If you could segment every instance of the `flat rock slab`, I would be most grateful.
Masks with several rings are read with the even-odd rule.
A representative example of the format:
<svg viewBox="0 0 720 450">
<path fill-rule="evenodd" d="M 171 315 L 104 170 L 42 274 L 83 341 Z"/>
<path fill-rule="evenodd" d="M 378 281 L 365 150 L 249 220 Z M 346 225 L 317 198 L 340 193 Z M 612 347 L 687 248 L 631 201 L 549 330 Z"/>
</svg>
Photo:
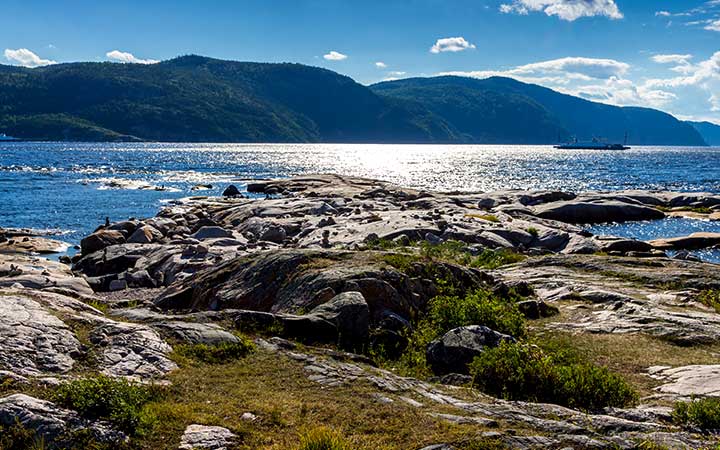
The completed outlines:
<svg viewBox="0 0 720 450">
<path fill-rule="evenodd" d="M 654 378 L 664 381 L 666 383 L 654 389 L 658 392 L 675 397 L 688 398 L 695 396 L 720 397 L 720 365 L 693 365 L 673 368 L 665 367 L 651 367 L 648 372 Z"/>
<path fill-rule="evenodd" d="M 42 373 L 65 373 L 71 370 L 77 357 L 81 354 L 81 345 L 70 328 L 62 321 L 37 301 L 16 291 L 9 291 L 0 296 L 0 363 L 0 368 L 22 375 L 38 375 Z"/>
<path fill-rule="evenodd" d="M 60 253 L 65 251 L 69 248 L 69 244 L 56 240 L 33 236 L 20 237 L 10 238 L 4 242 L 0 242 L 0 253 L 5 253 L 12 254 L 16 253 L 23 254 L 47 254 Z"/>
<path fill-rule="evenodd" d="M 92 295 L 93 291 L 83 278 L 75 277 L 67 265 L 42 258 L 19 254 L 0 254 L 0 287 L 9 287 L 15 285 L 20 285 L 26 288 L 35 289 L 44 289 L 70 292 L 80 295 Z"/>
<path fill-rule="evenodd" d="M 181 442 L 178 448 L 180 450 L 225 450 L 237 441 L 237 436 L 229 430 L 225 428 L 216 426 L 208 426 L 193 424 L 187 427 L 181 439 Z"/>
<path fill-rule="evenodd" d="M 665 250 L 691 250 L 707 248 L 720 244 L 720 233 L 697 232 L 687 236 L 674 238 L 653 240 L 649 242 L 654 248 Z"/>
</svg>

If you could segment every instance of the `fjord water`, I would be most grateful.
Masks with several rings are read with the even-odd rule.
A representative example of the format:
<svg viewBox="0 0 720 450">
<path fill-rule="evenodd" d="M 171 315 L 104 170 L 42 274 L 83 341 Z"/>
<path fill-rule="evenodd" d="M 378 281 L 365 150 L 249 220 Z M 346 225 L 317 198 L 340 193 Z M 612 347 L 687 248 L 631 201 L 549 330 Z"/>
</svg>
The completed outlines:
<svg viewBox="0 0 720 450">
<path fill-rule="evenodd" d="M 571 191 L 637 189 L 720 192 L 720 148 L 638 147 L 625 151 L 556 150 L 549 146 L 514 146 L 289 144 L 188 144 L 40 143 L 0 143 L 0 226 L 46 229 L 63 234 L 66 241 L 76 242 L 108 217 L 112 220 L 151 216 L 167 201 L 191 195 L 218 195 L 230 182 L 241 187 L 250 179 L 288 176 L 312 173 L 336 173 L 384 179 L 406 186 L 434 190 L 488 191 L 506 189 L 558 189 Z M 678 220 L 657 224 L 605 227 L 614 234 L 649 238 L 682 234 L 689 227 L 696 231 L 720 231 L 720 223 Z M 196 184 L 212 184 L 213 188 L 206 191 L 190 191 Z M 138 189 L 143 186 L 154 186 L 165 190 Z"/>
</svg>

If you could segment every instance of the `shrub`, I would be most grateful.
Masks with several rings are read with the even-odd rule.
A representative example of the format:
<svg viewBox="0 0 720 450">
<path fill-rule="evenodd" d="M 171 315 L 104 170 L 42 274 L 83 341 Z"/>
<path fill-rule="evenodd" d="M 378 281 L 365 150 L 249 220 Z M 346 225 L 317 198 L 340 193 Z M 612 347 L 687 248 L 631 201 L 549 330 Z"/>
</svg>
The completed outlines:
<svg viewBox="0 0 720 450">
<path fill-rule="evenodd" d="M 426 241 L 420 242 L 420 253 L 422 257 L 431 260 L 440 260 L 465 266 L 477 268 L 494 269 L 501 266 L 521 261 L 526 257 L 507 249 L 494 250 L 488 249 L 484 249 L 477 254 L 473 255 L 468 251 L 467 246 L 464 242 L 450 240 L 437 244 L 432 244 Z"/>
<path fill-rule="evenodd" d="M 109 421 L 119 429 L 130 434 L 142 434 L 152 428 L 156 419 L 144 406 L 158 396 L 158 391 L 154 387 L 131 382 L 124 379 L 116 379 L 102 375 L 98 376 L 70 381 L 59 386 L 53 396 L 53 401 L 60 405 L 77 411 L 81 416 L 95 420 L 100 419 Z"/>
<path fill-rule="evenodd" d="M 439 296 L 430 301 L 427 318 L 438 331 L 438 335 L 458 327 L 470 325 L 484 325 L 496 331 L 516 337 L 522 337 L 525 333 L 525 320 L 516 303 L 517 297 L 513 292 L 508 298 L 501 298 L 490 290 L 484 289 L 476 289 L 463 297 L 453 296 Z"/>
<path fill-rule="evenodd" d="M 221 364 L 233 361 L 241 358 L 254 351 L 254 343 L 246 337 L 240 337 L 240 341 L 235 343 L 223 342 L 215 345 L 199 344 L 185 344 L 176 346 L 174 350 L 175 354 L 182 357 L 191 359 L 210 364 Z"/>
<path fill-rule="evenodd" d="M 715 311 L 720 313 L 720 290 L 711 289 L 702 291 L 698 296 L 698 301 L 707 306 L 715 309 Z"/>
<path fill-rule="evenodd" d="M 323 427 L 311 430 L 303 434 L 300 439 L 300 444 L 297 450 L 353 450 L 355 449 L 339 432 Z"/>
<path fill-rule="evenodd" d="M 14 426 L 0 426 L 0 450 L 13 450 L 17 449 L 38 450 L 44 450 L 46 447 L 44 440 L 36 435 L 35 431 L 24 426 L 18 421 Z"/>
<path fill-rule="evenodd" d="M 528 233 L 534 237 L 538 237 L 539 233 L 539 231 L 537 228 L 533 227 L 529 227 L 527 230 Z"/>
<path fill-rule="evenodd" d="M 698 428 L 704 431 L 716 431 L 720 430 L 720 398 L 705 398 L 701 399 L 694 399 L 690 402 L 679 402 L 674 405 L 673 418 L 677 424 L 689 427 Z"/>
<path fill-rule="evenodd" d="M 539 348 L 533 345 L 504 342 L 497 348 L 487 350 L 472 362 L 470 368 L 476 386 L 484 392 L 500 397 L 513 400 L 525 400 L 554 403 L 570 407 L 593 410 L 609 406 L 621 407 L 630 404 L 636 400 L 636 392 L 619 376 L 612 373 L 606 368 L 583 363 L 561 364 Z"/>
</svg>

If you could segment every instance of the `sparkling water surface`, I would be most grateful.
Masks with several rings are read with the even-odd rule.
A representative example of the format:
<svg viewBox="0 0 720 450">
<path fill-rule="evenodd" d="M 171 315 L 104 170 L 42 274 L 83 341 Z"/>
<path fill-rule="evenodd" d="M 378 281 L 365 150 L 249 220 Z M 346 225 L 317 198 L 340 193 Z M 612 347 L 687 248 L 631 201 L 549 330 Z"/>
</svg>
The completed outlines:
<svg viewBox="0 0 720 450">
<path fill-rule="evenodd" d="M 0 143 L 0 226 L 46 229 L 63 235 L 62 240 L 77 242 L 108 217 L 112 220 L 153 216 L 165 201 L 195 194 L 218 195 L 230 182 L 241 187 L 250 179 L 290 176 L 311 173 L 336 173 L 385 179 L 405 186 L 435 190 L 491 191 L 505 189 L 559 189 L 571 191 L 637 189 L 720 192 L 720 148 L 638 147 L 625 151 L 557 150 L 549 146 L 368 145 L 358 144 L 189 144 L 39 143 Z M 668 221 L 661 225 L 650 223 L 609 225 L 607 230 L 613 234 L 644 238 L 680 235 L 686 224 Z M 687 227 L 700 231 L 716 229 L 718 224 L 700 221 Z M 212 190 L 192 192 L 191 187 L 200 183 L 214 185 Z M 161 187 L 166 190 L 138 189 L 143 185 Z"/>
</svg>

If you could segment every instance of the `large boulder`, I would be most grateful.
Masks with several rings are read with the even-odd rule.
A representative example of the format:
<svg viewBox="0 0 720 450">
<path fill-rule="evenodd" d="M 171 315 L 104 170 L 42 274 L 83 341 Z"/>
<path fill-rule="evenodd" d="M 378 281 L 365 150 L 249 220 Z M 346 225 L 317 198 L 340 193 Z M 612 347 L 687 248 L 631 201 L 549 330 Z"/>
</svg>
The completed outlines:
<svg viewBox="0 0 720 450">
<path fill-rule="evenodd" d="M 359 292 L 344 292 L 334 297 L 328 302 L 319 306 L 311 311 L 309 316 L 321 319 L 332 323 L 337 329 L 338 333 L 338 337 L 342 343 L 353 345 L 363 343 L 367 340 L 369 328 L 370 313 L 368 305 L 363 295 Z"/>
<path fill-rule="evenodd" d="M 539 217 L 562 222 L 580 224 L 633 221 L 662 219 L 666 216 L 661 210 L 637 204 L 625 203 L 620 201 L 600 199 L 601 200 L 569 201 L 557 202 L 541 205 L 535 208 L 535 214 Z"/>
<path fill-rule="evenodd" d="M 502 341 L 514 341 L 512 337 L 495 331 L 485 326 L 473 325 L 452 329 L 440 338 L 435 340 L 429 344 L 426 353 L 427 360 L 433 372 L 440 375 L 450 373 L 468 373 L 468 365 L 473 359 L 481 354 L 487 348 L 497 347 Z"/>
<path fill-rule="evenodd" d="M 229 238 L 233 237 L 232 232 L 223 228 L 219 226 L 203 226 L 196 232 L 192 236 L 194 239 L 201 240 L 223 238 Z"/>
<path fill-rule="evenodd" d="M 121 231 L 115 230 L 102 229 L 88 236 L 81 240 L 81 251 L 82 255 L 87 255 L 104 249 L 110 246 L 125 243 L 125 237 Z"/>
<path fill-rule="evenodd" d="M 152 226 L 146 225 L 137 229 L 127 240 L 128 243 L 147 244 L 159 241 L 164 236 L 161 232 Z"/>
<path fill-rule="evenodd" d="M 225 428 L 216 426 L 208 426 L 195 424 L 191 424 L 186 429 L 182 437 L 178 450 L 224 450 L 231 447 L 237 440 L 237 436 L 229 430 Z"/>
</svg>

